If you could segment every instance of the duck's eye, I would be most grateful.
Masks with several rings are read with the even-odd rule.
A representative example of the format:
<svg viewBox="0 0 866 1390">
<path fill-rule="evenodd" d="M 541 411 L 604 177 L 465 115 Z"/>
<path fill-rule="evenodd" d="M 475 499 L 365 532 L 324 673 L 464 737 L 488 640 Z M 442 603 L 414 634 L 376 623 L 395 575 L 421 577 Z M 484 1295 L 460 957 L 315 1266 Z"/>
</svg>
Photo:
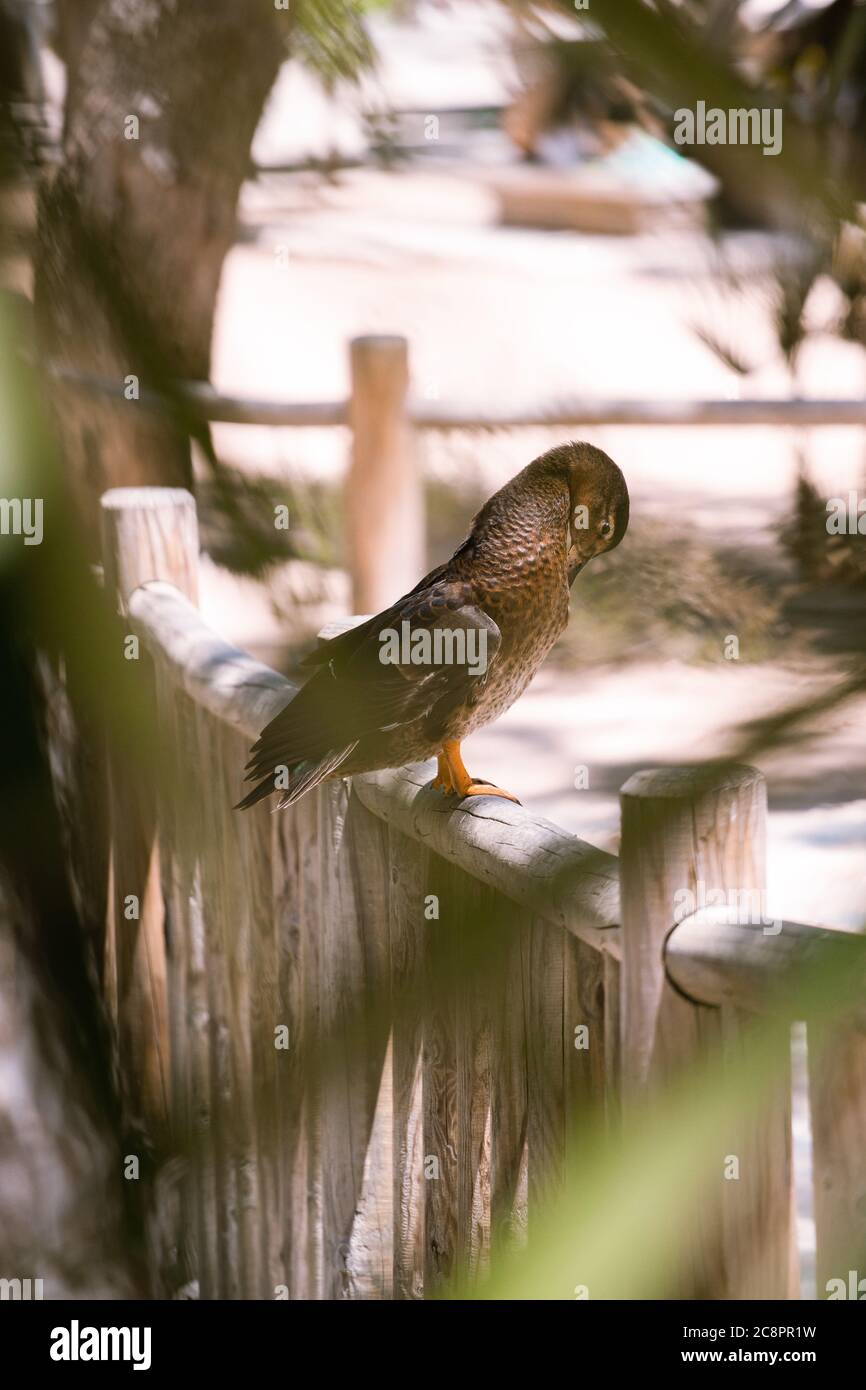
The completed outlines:
<svg viewBox="0 0 866 1390">
<path fill-rule="evenodd" d="M 607 520 L 601 524 L 600 531 L 603 536 L 606 536 L 610 534 L 612 530 L 611 524 Z"/>
</svg>

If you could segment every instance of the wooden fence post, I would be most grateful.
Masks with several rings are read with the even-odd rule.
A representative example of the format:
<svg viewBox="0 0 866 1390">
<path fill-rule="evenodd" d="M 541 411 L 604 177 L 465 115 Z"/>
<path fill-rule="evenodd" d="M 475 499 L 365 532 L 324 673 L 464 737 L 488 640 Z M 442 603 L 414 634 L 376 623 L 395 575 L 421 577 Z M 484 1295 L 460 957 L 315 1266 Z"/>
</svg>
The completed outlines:
<svg viewBox="0 0 866 1390">
<path fill-rule="evenodd" d="M 744 1017 L 740 1010 L 703 1006 L 678 993 L 665 974 L 664 942 L 677 920 L 708 901 L 761 903 L 765 882 L 766 785 L 761 773 L 750 767 L 734 767 L 721 770 L 661 769 L 636 773 L 622 788 L 621 894 L 623 941 L 622 984 L 622 1060 L 623 1098 L 627 1115 L 639 1098 L 717 1047 L 726 1058 L 742 1060 Z M 718 1159 L 718 1186 L 689 1218 L 692 1237 L 689 1263 L 680 1297 L 784 1298 L 791 1294 L 789 1041 L 779 1042 L 780 1083 L 759 1114 L 727 1130 Z M 732 1154 L 739 1160 L 739 1179 L 726 1181 L 724 1160 Z"/>
<path fill-rule="evenodd" d="M 138 763 L 115 744 L 109 758 L 111 842 L 112 852 L 108 935 L 115 953 L 118 1047 L 125 1099 L 131 1117 L 153 1136 L 167 1133 L 170 1097 L 164 913 L 155 837 L 156 811 L 156 771 Z M 170 582 L 194 602 L 197 598 L 198 534 L 195 504 L 190 492 L 178 488 L 120 488 L 107 491 L 100 500 L 105 587 L 123 620 L 132 590 L 151 580 Z M 122 692 L 129 676 L 129 694 L 146 713 L 154 710 L 154 693 L 147 664 L 130 658 L 136 650 L 121 626 L 118 632 L 118 692 Z"/>
<path fill-rule="evenodd" d="M 350 346 L 352 389 L 349 413 L 353 447 L 346 488 L 347 537 L 355 613 L 377 613 L 415 585 L 425 570 L 424 497 L 406 406 L 409 379 L 408 344 L 404 338 L 395 336 L 370 336 L 353 339 Z"/>
<path fill-rule="evenodd" d="M 818 1026 L 808 1021 L 809 1088 L 813 1145 L 813 1174 L 816 1232 L 816 1293 L 819 1300 L 832 1296 L 863 1299 L 866 1285 L 866 1247 L 866 1163 L 866 1036 L 844 1019 L 835 1024 Z"/>
</svg>

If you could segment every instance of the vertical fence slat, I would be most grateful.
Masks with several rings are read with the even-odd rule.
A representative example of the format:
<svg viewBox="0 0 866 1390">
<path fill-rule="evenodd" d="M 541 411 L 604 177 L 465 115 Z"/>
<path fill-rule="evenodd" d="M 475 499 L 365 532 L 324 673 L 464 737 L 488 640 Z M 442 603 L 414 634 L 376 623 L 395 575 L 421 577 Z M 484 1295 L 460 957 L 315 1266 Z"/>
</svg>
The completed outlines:
<svg viewBox="0 0 866 1390">
<path fill-rule="evenodd" d="M 494 1077 L 492 1055 L 507 974 L 509 943 L 502 897 L 469 875 L 431 854 L 427 889 L 437 903 L 438 919 L 424 921 L 423 1115 L 425 1164 L 430 1168 L 425 1183 L 425 1295 L 436 1292 L 451 1279 L 481 1281 L 490 1265 L 494 1150 L 492 1111 L 495 1103 L 503 1114 L 509 1113 L 501 1075 Z M 500 1192 L 508 1179 L 499 1171 Z"/>
<path fill-rule="evenodd" d="M 792 1225 L 793 1191 L 790 1040 L 788 1033 L 772 1045 L 774 1056 L 774 1080 L 762 1098 L 758 1111 L 744 1116 L 732 1129 L 727 1152 L 739 1158 L 739 1180 L 725 1182 L 723 1191 L 724 1254 L 723 1258 L 724 1296 L 749 1299 L 795 1298 L 799 1296 L 799 1271 L 791 1249 L 796 1234 Z M 722 1033 L 726 1062 L 737 1066 L 748 1076 L 751 1030 L 755 1020 L 739 1009 L 722 1009 Z"/>
<path fill-rule="evenodd" d="M 321 1072 L 319 1096 L 323 1276 L 322 1295 L 326 1300 L 350 1296 L 349 1248 L 357 1193 L 361 1184 L 366 1143 L 365 1067 L 359 1059 L 363 978 L 363 947 L 356 934 L 357 922 L 352 883 L 344 841 L 349 792 L 343 781 L 326 784 L 319 789 L 320 905 L 320 958 L 319 981 L 320 1014 L 319 1061 Z"/>
<path fill-rule="evenodd" d="M 530 1239 L 532 1235 L 533 1210 L 552 1198 L 562 1183 L 565 1157 L 566 1071 L 563 1022 L 565 1010 L 565 937 L 562 931 L 539 919 L 532 919 L 525 925 L 523 935 L 526 988 L 527 1089 L 528 1093 L 528 1214 Z"/>
<path fill-rule="evenodd" d="M 208 1006 L 212 1129 L 217 1212 L 218 1297 L 230 1300 L 242 1296 L 245 1270 L 239 1222 L 243 1215 L 238 1182 L 238 1110 L 241 1100 L 238 1094 L 234 1048 L 244 1049 L 245 1041 L 233 1012 L 226 899 L 225 860 L 226 846 L 219 836 L 224 826 L 218 795 L 212 791 L 203 798 L 198 850 L 204 910 L 205 964 Z M 209 769 L 209 775 L 220 787 L 222 763 L 221 729 L 208 711 L 196 708 L 198 767 Z"/>
<path fill-rule="evenodd" d="M 189 946 L 188 997 L 191 1052 L 190 1084 L 191 1131 L 190 1157 L 195 1198 L 197 1240 L 196 1257 L 200 1298 L 215 1299 L 220 1296 L 218 1187 L 214 1116 L 215 1085 L 213 1075 L 207 960 L 207 946 L 200 865 L 194 859 L 191 863 L 192 879 L 189 886 Z"/>
<path fill-rule="evenodd" d="M 165 712 L 165 777 L 161 780 L 160 815 L 161 856 L 166 874 L 169 976 L 169 1005 L 172 1045 L 172 1143 L 184 1161 L 183 1189 L 189 1200 L 182 1205 L 179 1239 L 187 1254 L 200 1299 L 217 1298 L 219 1290 L 218 1268 L 216 1178 L 213 1142 L 213 1096 L 211 1072 L 210 1027 L 201 864 L 201 803 L 197 783 L 197 714 L 190 699 L 162 677 L 158 676 L 158 707 Z"/>
<path fill-rule="evenodd" d="M 273 818 L 270 806 L 260 804 L 243 814 L 230 809 L 237 796 L 238 771 L 247 757 L 247 740 L 232 730 L 225 731 L 226 786 L 225 810 L 229 834 L 234 833 L 239 894 L 238 929 L 243 935 L 240 979 L 232 981 L 238 991 L 237 1010 L 241 1026 L 249 1031 L 248 1057 L 240 1061 L 251 1069 L 243 1087 L 249 1112 L 242 1160 L 250 1222 L 250 1241 L 247 1297 L 274 1298 L 276 1287 L 285 1282 L 281 1251 L 283 1215 L 279 1174 L 278 1063 L 285 1053 L 276 1048 L 276 1030 L 281 1024 L 277 923 L 272 865 Z"/>
<path fill-rule="evenodd" d="M 161 1143 L 167 1138 L 170 1076 L 163 905 L 156 841 L 156 780 L 150 767 L 136 764 L 128 751 L 114 746 L 109 761 L 113 901 L 110 905 L 110 953 L 115 961 L 119 1059 L 127 1114 Z M 128 489 L 108 490 L 101 499 L 101 530 L 106 592 L 123 618 L 131 591 L 151 579 L 167 580 L 194 600 L 197 594 L 198 534 L 194 499 L 184 489 Z M 125 660 L 125 634 L 119 626 L 117 658 L 121 696 L 151 714 L 155 714 L 155 688 L 148 662 Z M 136 898 L 138 911 L 133 917 L 127 904 Z"/>
<path fill-rule="evenodd" d="M 289 1050 L 279 1058 L 278 1103 L 283 1201 L 282 1257 L 291 1299 L 313 1299 L 321 1296 L 322 1259 L 321 1198 L 317 1091 L 319 996 L 318 973 L 321 908 L 321 879 L 318 828 L 318 793 L 314 793 L 294 807 L 271 817 L 274 839 L 274 899 L 278 937 L 280 996 L 284 1023 L 289 1027 Z"/>
<path fill-rule="evenodd" d="M 614 1134 L 618 1130 L 620 1118 L 621 1074 L 621 966 L 618 960 L 606 952 L 604 956 L 604 1024 L 605 1046 L 604 1076 L 605 1110 L 608 1127 Z"/>
<path fill-rule="evenodd" d="M 500 927 L 502 935 L 503 971 L 498 1008 L 494 1014 L 491 1116 L 492 1120 L 491 1215 L 493 1257 L 525 1244 L 528 1220 L 528 1148 L 527 1004 L 524 951 L 525 911 L 502 899 Z"/>
<path fill-rule="evenodd" d="M 193 1043 L 189 1019 L 190 968 L 189 955 L 190 919 L 193 874 L 191 856 L 183 850 L 189 838 L 180 788 L 183 782 L 183 734 L 184 702 L 158 671 L 156 675 L 156 704 L 167 762 L 176 772 L 170 781 L 159 778 L 157 806 L 165 926 L 168 1025 L 170 1058 L 169 1141 L 171 1150 L 181 1163 L 181 1178 L 178 1188 L 179 1200 L 172 1223 L 172 1235 L 175 1245 L 175 1270 L 166 1290 L 172 1294 L 195 1278 L 201 1295 L 202 1280 L 197 1267 L 198 1236 L 195 1225 L 192 1100 Z"/>
<path fill-rule="evenodd" d="M 265 884 L 270 891 L 270 875 L 259 853 L 250 853 L 256 827 L 260 822 L 251 815 L 245 825 L 238 825 L 239 814 L 232 809 L 238 794 L 239 770 L 246 755 L 246 744 L 227 726 L 218 735 L 219 761 L 214 769 L 218 833 L 215 842 L 220 848 L 222 895 L 219 904 L 227 974 L 230 1034 L 228 1038 L 234 1105 L 228 1119 L 237 1197 L 236 1217 L 240 1260 L 239 1294 L 244 1298 L 259 1298 L 262 1290 L 260 1242 L 260 1222 L 268 1217 L 263 1208 L 263 1158 L 258 1142 L 256 1115 L 256 1070 L 257 1052 L 253 1003 L 256 991 L 256 951 L 254 908 L 260 904 Z"/>
<path fill-rule="evenodd" d="M 387 908 L 387 863 L 383 826 L 355 800 L 343 780 L 326 784 L 320 792 L 321 924 L 319 977 L 321 1008 L 321 1160 L 324 1284 L 325 1298 L 351 1297 L 354 1289 L 384 1294 L 383 1282 L 391 1280 L 391 1253 L 382 1249 L 380 1214 L 390 1205 L 390 1138 L 385 1142 L 390 1106 L 386 1065 L 389 995 L 386 962 L 388 921 Z M 367 1159 L 371 1140 L 384 1166 L 387 1149 L 387 1173 L 376 1172 Z"/>
<path fill-rule="evenodd" d="M 567 938 L 564 944 L 564 999 L 563 1038 L 565 1062 L 567 1153 L 570 1160 L 579 1161 L 589 1139 L 598 1131 L 604 1113 L 608 1054 L 610 1043 L 606 1009 L 605 958 L 593 948 L 575 938 Z"/>
<path fill-rule="evenodd" d="M 457 1070 L 458 1248 L 461 1273 L 473 1283 L 483 1278 L 489 1267 L 490 1251 L 491 1155 L 491 1068 L 492 1020 L 500 1006 L 502 939 L 498 895 L 465 875 L 459 875 L 459 951 L 461 963 L 455 993 L 457 1012 Z"/>
<path fill-rule="evenodd" d="M 457 1021 L 454 992 L 459 972 L 460 948 L 460 885 L 458 872 L 435 855 L 431 855 L 428 893 L 438 900 L 439 920 L 424 920 L 424 989 L 425 1005 L 422 1072 L 423 1122 L 423 1149 L 430 1176 L 425 1180 L 424 1261 L 424 1294 L 435 1294 L 457 1271 L 459 1243 L 457 1217 L 459 1198 L 458 1173 Z"/>
<path fill-rule="evenodd" d="M 828 1290 L 828 1281 L 842 1279 L 845 1297 L 864 1297 L 859 1287 L 852 1295 L 850 1271 L 855 1272 L 855 1288 L 866 1275 L 866 1092 L 866 1036 L 842 1023 L 826 1029 L 808 1025 L 809 1089 L 812 1126 L 816 1235 L 816 1286 L 819 1299 L 841 1291 L 838 1284 Z"/>
<path fill-rule="evenodd" d="M 393 1188 L 392 1218 L 393 1234 L 393 1292 L 396 1299 L 418 1299 L 423 1296 L 424 1228 L 424 1159 L 422 1105 L 422 1045 L 423 1031 L 422 966 L 423 930 L 428 867 L 428 852 L 391 828 L 388 841 L 391 984 L 392 1010 L 393 1141 L 392 1154 Z"/>
<path fill-rule="evenodd" d="M 361 1188 L 358 1198 L 350 1251 L 353 1297 L 380 1299 L 393 1296 L 392 1159 L 393 1060 L 391 1038 L 391 1003 L 388 832 L 384 823 L 370 813 L 355 796 L 350 796 L 347 817 L 347 833 L 359 931 L 364 951 L 364 1039 L 368 1133 Z"/>
</svg>

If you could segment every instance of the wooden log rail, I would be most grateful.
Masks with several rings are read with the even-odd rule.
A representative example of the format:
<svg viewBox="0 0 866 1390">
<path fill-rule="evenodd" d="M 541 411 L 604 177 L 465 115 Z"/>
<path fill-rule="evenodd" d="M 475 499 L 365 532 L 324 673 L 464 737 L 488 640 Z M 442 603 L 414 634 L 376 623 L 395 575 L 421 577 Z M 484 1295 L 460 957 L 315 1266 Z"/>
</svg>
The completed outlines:
<svg viewBox="0 0 866 1390">
<path fill-rule="evenodd" d="M 833 949 L 841 934 L 786 922 L 772 935 L 727 909 L 698 910 L 677 923 L 676 896 L 702 882 L 732 895 L 764 889 L 765 783 L 754 768 L 637 773 L 623 788 L 623 837 L 619 860 L 511 803 L 483 801 L 455 807 L 430 788 L 432 769 L 421 765 L 326 784 L 287 812 L 235 812 L 247 747 L 294 690 L 284 678 L 226 643 L 203 622 L 192 600 L 163 579 L 194 575 L 197 552 L 192 499 L 185 493 L 129 491 L 108 497 L 107 546 L 122 535 L 124 554 L 106 568 L 117 580 L 121 610 L 148 657 L 162 752 L 154 796 L 165 968 L 121 989 L 117 1007 L 167 1018 L 168 1149 L 179 1158 L 181 1195 L 155 1276 L 164 1293 L 190 1287 L 202 1298 L 419 1298 L 446 1291 L 456 1274 L 482 1283 L 501 1250 L 523 1242 L 596 1120 L 615 1134 L 661 1082 L 717 1049 L 736 1062 L 748 1044 L 748 1019 L 775 1000 L 780 978 Z M 791 1213 L 790 1094 L 781 1042 L 778 1084 L 758 1115 L 733 1128 L 726 1150 L 740 1158 L 740 1181 L 723 1183 L 699 1219 L 685 1219 L 676 1292 L 687 1297 L 796 1297 Z M 866 1038 L 855 1016 L 823 1029 L 810 1050 L 819 1281 L 847 1274 L 851 1248 L 866 1249 Z M 123 852 L 124 825 L 115 826 L 115 898 L 124 901 L 124 865 L 144 857 Z M 120 1066 L 135 1067 L 142 1019 L 118 1031 L 132 1049 Z M 133 978 L 143 962 L 116 940 L 116 958 Z"/>
<path fill-rule="evenodd" d="M 651 427 L 861 427 L 866 425 L 866 399 L 818 398 L 659 400 L 573 396 L 501 404 L 490 401 L 430 401 L 412 395 L 408 340 L 394 335 L 364 335 L 349 342 L 351 391 L 348 399 L 300 402 L 237 397 L 216 391 L 208 381 L 179 382 L 172 402 L 141 380 L 136 400 L 141 409 L 176 414 L 179 406 L 195 420 L 279 428 L 349 428 L 351 439 L 346 492 L 346 548 L 355 612 L 381 611 L 395 591 L 408 590 L 425 569 L 424 487 L 415 437 L 417 431 L 449 432 L 527 428 L 630 426 Z M 47 363 L 47 375 L 61 383 L 129 406 L 127 380 L 101 378 L 61 363 Z"/>
<path fill-rule="evenodd" d="M 418 430 L 447 431 L 575 426 L 742 427 L 770 426 L 819 427 L 866 426 L 866 402 L 861 398 L 796 397 L 682 400 L 644 399 L 589 396 L 565 396 L 544 401 L 524 401 L 504 407 L 491 402 L 435 401 L 408 395 L 405 416 Z M 239 397 L 217 391 L 209 382 L 191 381 L 180 384 L 180 399 L 196 418 L 207 422 L 300 428 L 332 428 L 351 424 L 352 401 L 343 399 L 306 402 Z M 48 368 L 51 377 L 92 393 L 123 400 L 127 389 L 122 380 L 111 381 L 56 363 Z M 138 402 L 152 410 L 168 408 L 161 395 L 144 388 Z M 399 341 L 406 347 L 405 339 L 361 338 L 352 341 L 351 350 L 357 351 L 356 343 Z"/>
</svg>

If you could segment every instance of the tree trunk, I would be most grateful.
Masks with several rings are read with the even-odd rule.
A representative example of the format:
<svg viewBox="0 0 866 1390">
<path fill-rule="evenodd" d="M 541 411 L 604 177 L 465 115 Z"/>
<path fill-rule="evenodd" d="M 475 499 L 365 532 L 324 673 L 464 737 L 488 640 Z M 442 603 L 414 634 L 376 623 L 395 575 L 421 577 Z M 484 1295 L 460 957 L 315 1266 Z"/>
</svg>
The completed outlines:
<svg viewBox="0 0 866 1390">
<path fill-rule="evenodd" d="M 52 361 L 112 381 L 122 394 L 116 402 L 58 382 L 54 394 L 67 471 L 82 518 L 95 548 L 98 496 L 109 486 L 144 484 L 189 485 L 192 476 L 186 423 L 149 413 L 134 401 L 136 391 L 165 390 L 174 379 L 208 377 L 214 308 L 223 260 L 234 239 L 238 191 L 247 173 L 251 140 L 285 52 L 289 14 L 259 0 L 100 0 L 91 21 L 68 36 L 70 69 L 62 166 L 43 191 L 36 262 L 36 308 L 41 350 Z"/>
</svg>

